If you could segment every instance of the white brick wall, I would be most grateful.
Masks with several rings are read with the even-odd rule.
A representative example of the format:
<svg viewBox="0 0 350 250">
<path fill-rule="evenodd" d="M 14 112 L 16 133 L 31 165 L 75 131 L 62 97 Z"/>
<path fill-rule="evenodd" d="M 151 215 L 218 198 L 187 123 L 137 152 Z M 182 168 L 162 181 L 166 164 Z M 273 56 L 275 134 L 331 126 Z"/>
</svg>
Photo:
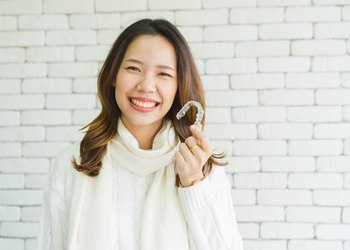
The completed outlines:
<svg viewBox="0 0 350 250">
<path fill-rule="evenodd" d="M 206 133 L 212 138 L 214 147 L 226 151 L 229 161 L 226 171 L 231 185 L 239 228 L 244 240 L 245 250 L 350 250 L 350 28 L 350 0 L 179 0 L 72 0 L 13 0 L 0 2 L 0 249 L 33 250 L 42 201 L 42 192 L 52 160 L 61 150 L 82 137 L 78 129 L 93 119 L 99 112 L 96 83 L 98 71 L 112 43 L 123 28 L 141 17 L 168 19 L 177 25 L 189 43 L 202 76 L 208 104 Z"/>
</svg>

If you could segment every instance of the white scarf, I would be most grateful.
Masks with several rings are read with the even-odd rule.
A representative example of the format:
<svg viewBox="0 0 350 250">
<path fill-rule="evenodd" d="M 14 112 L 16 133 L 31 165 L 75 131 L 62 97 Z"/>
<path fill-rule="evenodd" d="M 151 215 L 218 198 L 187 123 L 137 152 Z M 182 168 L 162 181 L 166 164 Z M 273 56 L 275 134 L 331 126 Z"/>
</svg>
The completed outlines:
<svg viewBox="0 0 350 250">
<path fill-rule="evenodd" d="M 82 174 L 78 174 L 74 189 L 68 228 L 68 250 L 113 250 L 114 241 L 118 239 L 118 235 L 112 235 L 112 213 L 119 213 L 113 210 L 112 198 L 113 182 L 112 167 L 114 163 L 140 176 L 146 176 L 155 172 L 154 177 L 144 204 L 141 225 L 141 250 L 189 250 L 189 243 L 187 227 L 178 198 L 174 169 L 175 156 L 179 143 L 171 122 L 167 121 L 155 137 L 152 150 L 143 150 L 139 148 L 136 140 L 126 128 L 120 119 L 118 125 L 118 135 L 108 144 L 106 154 L 103 159 L 100 174 L 96 177 L 89 177 Z"/>
</svg>

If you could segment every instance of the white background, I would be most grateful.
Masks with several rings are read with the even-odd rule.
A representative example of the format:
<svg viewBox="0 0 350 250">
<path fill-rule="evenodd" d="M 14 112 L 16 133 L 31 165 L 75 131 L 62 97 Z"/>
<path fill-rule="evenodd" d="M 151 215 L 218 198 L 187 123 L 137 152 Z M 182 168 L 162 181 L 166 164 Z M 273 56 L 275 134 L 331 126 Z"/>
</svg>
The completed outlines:
<svg viewBox="0 0 350 250">
<path fill-rule="evenodd" d="M 96 77 L 109 48 L 122 28 L 143 17 L 163 17 L 176 24 L 189 42 L 204 82 L 208 104 L 206 132 L 221 149 L 225 149 L 231 161 L 226 173 L 232 184 L 232 194 L 240 230 L 247 250 L 350 250 L 350 0 L 118 0 L 0 0 L 0 250 L 30 250 L 34 247 L 43 189 L 52 159 L 64 148 L 82 137 L 77 130 L 98 114 L 99 106 L 96 94 Z"/>
</svg>

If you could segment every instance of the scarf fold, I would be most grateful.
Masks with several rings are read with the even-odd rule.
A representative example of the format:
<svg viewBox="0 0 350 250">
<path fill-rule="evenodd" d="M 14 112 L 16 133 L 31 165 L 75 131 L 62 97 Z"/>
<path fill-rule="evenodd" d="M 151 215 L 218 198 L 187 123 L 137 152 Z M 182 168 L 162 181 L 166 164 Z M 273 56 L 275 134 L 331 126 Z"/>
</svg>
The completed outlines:
<svg viewBox="0 0 350 250">
<path fill-rule="evenodd" d="M 189 250 L 188 234 L 186 221 L 183 215 L 175 184 L 175 175 L 174 171 L 175 155 L 178 148 L 179 142 L 171 122 L 167 120 L 154 139 L 152 150 L 141 150 L 136 140 L 119 119 L 118 124 L 118 134 L 108 143 L 106 154 L 102 161 L 102 167 L 98 176 L 92 178 L 82 174 L 78 174 L 74 188 L 68 227 L 68 250 L 114 250 L 113 244 L 118 250 L 117 235 L 112 235 L 112 213 L 119 213 L 113 210 L 113 166 L 122 167 L 140 176 L 146 176 L 154 172 L 154 177 L 147 195 L 142 212 L 140 241 L 141 250 Z"/>
</svg>

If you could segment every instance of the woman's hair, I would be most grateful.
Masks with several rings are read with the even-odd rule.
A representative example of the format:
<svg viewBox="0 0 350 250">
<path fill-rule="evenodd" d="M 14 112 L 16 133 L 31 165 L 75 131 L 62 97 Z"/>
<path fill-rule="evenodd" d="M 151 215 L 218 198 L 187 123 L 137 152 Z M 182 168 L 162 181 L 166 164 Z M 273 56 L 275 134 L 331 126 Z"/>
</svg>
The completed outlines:
<svg viewBox="0 0 350 250">
<path fill-rule="evenodd" d="M 196 116 L 196 110 L 191 108 L 182 119 L 178 120 L 176 114 L 188 100 L 193 100 L 198 101 L 205 109 L 205 103 L 204 92 L 199 74 L 187 43 L 185 39 L 174 25 L 167 21 L 162 19 L 143 19 L 134 23 L 128 27 L 122 32 L 114 43 L 103 65 L 98 77 L 98 96 L 101 103 L 102 109 L 99 115 L 91 122 L 81 129 L 88 129 L 80 145 L 80 160 L 79 164 L 74 158 L 72 161 L 75 169 L 91 177 L 98 175 L 102 165 L 102 159 L 106 152 L 108 142 L 114 137 L 117 132 L 117 123 L 120 116 L 121 112 L 116 102 L 114 84 L 122 61 L 128 47 L 139 35 L 148 35 L 161 36 L 167 39 L 173 46 L 176 52 L 178 84 L 177 92 L 172 106 L 166 115 L 172 122 L 176 132 L 182 142 L 191 135 L 189 126 L 194 123 Z M 220 165 L 226 165 L 217 160 L 224 157 L 223 153 L 219 155 L 213 154 L 203 168 L 205 174 L 210 172 L 213 164 Z M 204 125 L 204 118 L 201 124 Z M 177 175 L 177 184 L 179 179 Z"/>
</svg>

